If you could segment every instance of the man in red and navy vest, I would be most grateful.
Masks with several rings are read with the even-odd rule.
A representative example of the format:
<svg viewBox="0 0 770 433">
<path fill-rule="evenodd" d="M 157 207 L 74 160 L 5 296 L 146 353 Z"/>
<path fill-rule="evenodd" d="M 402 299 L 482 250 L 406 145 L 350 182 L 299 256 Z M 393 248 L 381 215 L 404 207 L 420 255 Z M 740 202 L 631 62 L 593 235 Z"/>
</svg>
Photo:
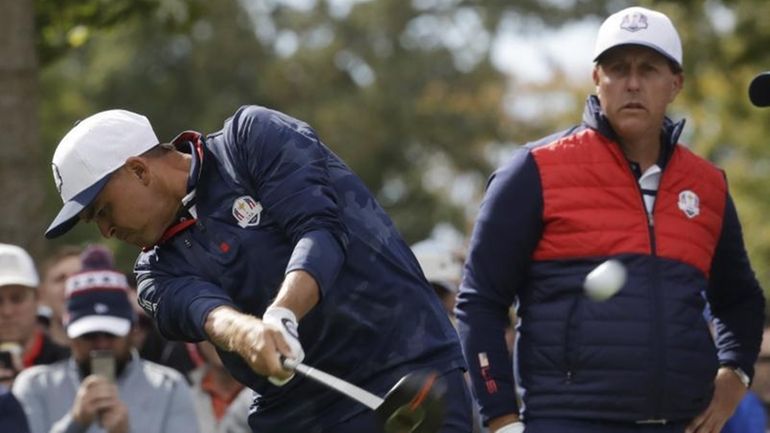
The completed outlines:
<svg viewBox="0 0 770 433">
<path fill-rule="evenodd" d="M 473 233 L 457 309 L 460 332 L 476 398 L 492 433 L 525 432 L 529 433 L 664 432 L 717 433 L 736 407 L 750 382 L 761 339 L 765 301 L 745 251 L 739 220 L 722 171 L 677 142 L 685 121 L 674 123 L 664 114 L 683 86 L 681 42 L 670 19 L 658 12 L 634 6 L 614 14 L 602 24 L 597 38 L 593 76 L 597 94 L 588 98 L 582 124 L 524 147 L 492 176 Z M 590 299 L 583 292 L 583 280 L 592 269 L 610 258 L 621 262 L 627 271 L 627 281 L 615 295 L 601 303 Z M 509 307 L 516 304 L 519 322 L 513 369 L 503 336 Z M 703 313 L 707 302 L 713 313 L 714 337 Z"/>
</svg>

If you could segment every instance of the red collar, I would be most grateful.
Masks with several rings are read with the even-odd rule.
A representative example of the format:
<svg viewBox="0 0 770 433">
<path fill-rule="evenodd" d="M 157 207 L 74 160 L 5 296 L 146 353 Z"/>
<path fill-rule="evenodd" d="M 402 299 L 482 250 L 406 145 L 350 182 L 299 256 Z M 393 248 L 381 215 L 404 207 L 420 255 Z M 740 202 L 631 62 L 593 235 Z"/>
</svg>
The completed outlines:
<svg viewBox="0 0 770 433">
<path fill-rule="evenodd" d="M 40 355 L 42 351 L 44 342 L 44 336 L 42 331 L 38 330 L 34 334 L 32 343 L 28 350 L 23 354 L 22 361 L 24 368 L 26 368 L 35 365 L 35 362 Z"/>
<path fill-rule="evenodd" d="M 196 223 L 197 219 L 192 218 L 181 221 L 173 225 L 166 230 L 158 242 L 158 246 L 159 245 L 164 243 L 178 234 Z"/>
</svg>

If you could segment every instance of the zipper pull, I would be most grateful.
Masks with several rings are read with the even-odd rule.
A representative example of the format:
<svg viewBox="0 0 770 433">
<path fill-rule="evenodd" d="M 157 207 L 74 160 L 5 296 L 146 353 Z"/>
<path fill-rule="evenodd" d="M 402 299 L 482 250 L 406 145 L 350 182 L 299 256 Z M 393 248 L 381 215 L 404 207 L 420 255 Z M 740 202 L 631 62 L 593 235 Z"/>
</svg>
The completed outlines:
<svg viewBox="0 0 770 433">
<path fill-rule="evenodd" d="M 648 223 L 649 227 L 654 227 L 654 217 L 652 213 L 647 213 L 647 215 Z"/>
</svg>

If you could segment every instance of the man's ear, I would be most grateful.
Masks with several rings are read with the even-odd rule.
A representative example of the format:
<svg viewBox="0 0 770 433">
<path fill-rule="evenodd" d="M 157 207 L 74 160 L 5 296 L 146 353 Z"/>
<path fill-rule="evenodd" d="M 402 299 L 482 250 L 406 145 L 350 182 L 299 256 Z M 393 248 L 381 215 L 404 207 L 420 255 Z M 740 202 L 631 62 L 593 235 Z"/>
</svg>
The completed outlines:
<svg viewBox="0 0 770 433">
<path fill-rule="evenodd" d="M 141 181 L 144 185 L 148 184 L 150 180 L 149 173 L 149 166 L 147 163 L 146 159 L 136 156 L 132 156 L 127 159 L 124 165 L 128 172 L 135 177 Z"/>
<path fill-rule="evenodd" d="M 672 83 L 672 87 L 670 96 L 669 103 L 673 102 L 677 96 L 683 88 L 684 80 L 684 74 L 680 72 L 676 74 Z"/>
</svg>

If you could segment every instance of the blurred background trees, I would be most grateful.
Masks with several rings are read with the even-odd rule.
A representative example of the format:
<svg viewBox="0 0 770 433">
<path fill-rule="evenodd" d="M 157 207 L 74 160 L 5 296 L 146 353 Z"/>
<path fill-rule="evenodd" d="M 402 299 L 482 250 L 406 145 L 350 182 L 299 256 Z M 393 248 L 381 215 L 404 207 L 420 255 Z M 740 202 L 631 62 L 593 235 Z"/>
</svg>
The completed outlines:
<svg viewBox="0 0 770 433">
<path fill-rule="evenodd" d="M 546 59 L 547 71 L 537 70 L 532 53 L 542 52 L 545 42 L 569 44 L 567 29 L 580 25 L 588 29 L 588 54 L 600 20 L 632 2 L 616 0 L 485 1 L 479 0 L 184 0 L 34 0 L 35 32 L 15 33 L 23 45 L 3 47 L 2 92 L 6 102 L 0 105 L 5 135 L 0 143 L 0 177 L 6 200 L 0 231 L 3 240 L 27 245 L 40 256 L 52 244 L 42 241 L 41 234 L 61 203 L 49 175 L 50 158 L 57 143 L 73 122 L 98 110 L 120 107 L 147 114 L 162 141 L 188 128 L 213 133 L 239 105 L 255 103 L 278 109 L 312 124 L 323 140 L 367 182 L 410 243 L 428 237 L 438 224 L 468 234 L 488 175 L 520 144 L 578 122 L 585 96 L 592 91 L 590 69 L 569 67 L 556 58 Z M 668 13 L 680 30 L 684 42 L 686 85 L 671 114 L 689 119 L 683 141 L 726 169 L 745 229 L 749 251 L 764 287 L 770 289 L 770 201 L 765 190 L 770 184 L 770 111 L 752 108 L 745 97 L 748 83 L 753 74 L 770 67 L 770 2 L 757 0 L 637 1 Z M 57 244 L 97 239 L 92 227 L 80 228 Z M 25 19 L 3 14 L 5 33 L 25 30 Z M 128 269 L 137 252 L 116 242 L 119 260 Z M 22 2 L 0 0 L 3 10 L 16 10 Z M 535 77 L 522 77 L 520 70 L 535 70 Z M 526 43 L 501 45 L 508 38 Z M 13 91 L 29 97 L 12 99 Z"/>
</svg>

